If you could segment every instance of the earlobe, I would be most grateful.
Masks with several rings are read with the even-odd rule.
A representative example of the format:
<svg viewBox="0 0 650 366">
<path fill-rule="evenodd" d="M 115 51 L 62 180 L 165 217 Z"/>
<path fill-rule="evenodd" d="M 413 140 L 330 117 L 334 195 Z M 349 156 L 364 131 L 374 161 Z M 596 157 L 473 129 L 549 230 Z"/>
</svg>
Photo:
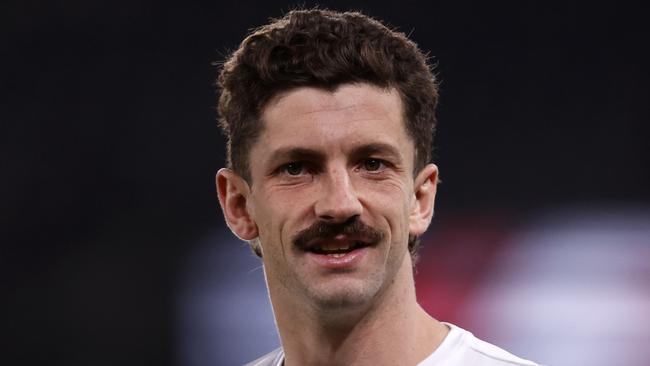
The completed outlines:
<svg viewBox="0 0 650 366">
<path fill-rule="evenodd" d="M 411 208 L 409 231 L 411 235 L 417 236 L 421 235 L 425 232 L 429 225 L 433 216 L 435 204 L 435 198 L 437 190 L 438 176 L 438 167 L 433 164 L 429 164 L 423 168 L 415 179 L 414 184 L 414 197 Z"/>
<path fill-rule="evenodd" d="M 247 208 L 247 201 L 250 196 L 250 191 L 246 181 L 230 169 L 222 168 L 217 172 L 216 179 L 216 185 L 219 201 L 226 221 L 232 232 L 242 240 L 251 240 L 257 238 L 258 234 L 258 228 Z"/>
</svg>

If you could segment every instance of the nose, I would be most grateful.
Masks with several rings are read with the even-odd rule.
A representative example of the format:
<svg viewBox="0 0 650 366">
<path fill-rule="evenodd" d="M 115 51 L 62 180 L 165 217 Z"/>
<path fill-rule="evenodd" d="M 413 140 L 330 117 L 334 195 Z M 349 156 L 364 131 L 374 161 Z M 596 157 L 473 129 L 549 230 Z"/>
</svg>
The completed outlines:
<svg viewBox="0 0 650 366">
<path fill-rule="evenodd" d="M 333 169 L 323 176 L 321 189 L 315 205 L 315 213 L 319 219 L 326 221 L 337 223 L 341 223 L 347 221 L 350 217 L 361 215 L 363 208 L 346 169 Z"/>
</svg>

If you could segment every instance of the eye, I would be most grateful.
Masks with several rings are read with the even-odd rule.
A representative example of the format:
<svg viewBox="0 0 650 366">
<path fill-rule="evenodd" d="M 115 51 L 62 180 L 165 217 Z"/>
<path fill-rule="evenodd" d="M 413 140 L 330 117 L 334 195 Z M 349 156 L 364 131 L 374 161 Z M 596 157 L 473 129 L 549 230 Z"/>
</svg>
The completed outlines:
<svg viewBox="0 0 650 366">
<path fill-rule="evenodd" d="M 363 161 L 362 166 L 366 171 L 379 171 L 385 168 L 385 164 L 382 160 L 370 158 Z"/>
<path fill-rule="evenodd" d="M 288 175 L 295 176 L 302 174 L 305 170 L 305 167 L 303 163 L 297 162 L 293 162 L 285 165 L 284 166 L 282 170 L 288 174 Z"/>
</svg>

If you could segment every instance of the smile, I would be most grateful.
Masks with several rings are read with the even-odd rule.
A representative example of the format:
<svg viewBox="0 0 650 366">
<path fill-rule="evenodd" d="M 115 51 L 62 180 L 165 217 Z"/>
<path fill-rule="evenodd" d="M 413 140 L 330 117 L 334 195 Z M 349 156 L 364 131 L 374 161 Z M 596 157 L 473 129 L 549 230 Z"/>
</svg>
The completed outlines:
<svg viewBox="0 0 650 366">
<path fill-rule="evenodd" d="M 331 256 L 335 258 L 339 258 L 344 256 L 348 253 L 354 250 L 369 245 L 359 241 L 357 241 L 352 243 L 348 242 L 340 243 L 328 243 L 318 244 L 308 248 L 308 251 L 317 254 L 326 255 Z"/>
<path fill-rule="evenodd" d="M 342 240 L 331 239 L 329 240 L 319 240 L 314 242 L 303 250 L 310 262 L 315 264 L 322 269 L 339 273 L 342 271 L 347 272 L 359 267 L 364 262 L 364 258 L 370 253 L 372 243 L 367 243 L 362 240 L 347 238 Z"/>
</svg>

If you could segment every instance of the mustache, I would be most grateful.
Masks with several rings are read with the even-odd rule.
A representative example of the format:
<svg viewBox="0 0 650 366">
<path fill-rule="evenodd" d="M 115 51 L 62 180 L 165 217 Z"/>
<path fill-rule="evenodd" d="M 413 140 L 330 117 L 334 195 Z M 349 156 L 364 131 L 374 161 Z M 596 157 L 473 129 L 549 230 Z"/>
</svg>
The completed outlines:
<svg viewBox="0 0 650 366">
<path fill-rule="evenodd" d="M 307 249 L 310 242 L 317 239 L 324 240 L 332 239 L 337 236 L 342 234 L 348 236 L 359 238 L 366 242 L 373 243 L 380 241 L 385 237 L 384 233 L 364 223 L 356 216 L 341 223 L 331 223 L 324 221 L 318 221 L 297 233 L 293 239 L 293 244 L 302 249 Z"/>
</svg>

